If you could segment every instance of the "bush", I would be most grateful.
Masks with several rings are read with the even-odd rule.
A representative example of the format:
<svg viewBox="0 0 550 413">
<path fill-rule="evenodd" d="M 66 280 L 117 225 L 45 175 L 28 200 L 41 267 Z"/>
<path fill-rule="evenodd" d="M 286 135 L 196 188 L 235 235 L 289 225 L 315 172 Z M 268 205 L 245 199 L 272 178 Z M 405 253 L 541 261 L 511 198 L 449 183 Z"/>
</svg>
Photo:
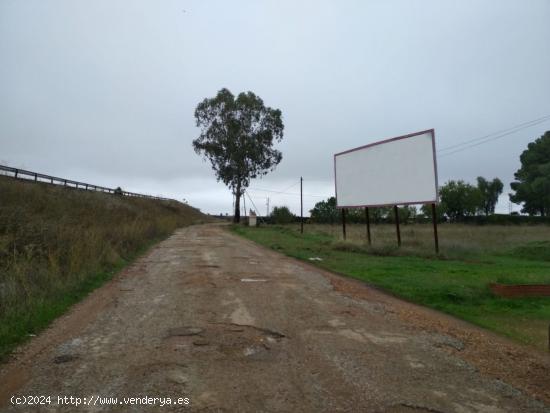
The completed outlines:
<svg viewBox="0 0 550 413">
<path fill-rule="evenodd" d="M 486 225 L 519 225 L 523 224 L 532 225 L 538 225 L 543 224 L 550 225 L 550 217 L 534 216 L 522 215 L 495 214 L 487 216 L 483 215 L 465 217 L 463 219 L 463 223 L 467 224 Z"/>
<path fill-rule="evenodd" d="M 291 213 L 288 207 L 284 206 L 279 207 L 274 207 L 270 215 L 271 222 L 275 224 L 287 224 L 292 223 L 295 219 L 295 215 Z"/>
</svg>

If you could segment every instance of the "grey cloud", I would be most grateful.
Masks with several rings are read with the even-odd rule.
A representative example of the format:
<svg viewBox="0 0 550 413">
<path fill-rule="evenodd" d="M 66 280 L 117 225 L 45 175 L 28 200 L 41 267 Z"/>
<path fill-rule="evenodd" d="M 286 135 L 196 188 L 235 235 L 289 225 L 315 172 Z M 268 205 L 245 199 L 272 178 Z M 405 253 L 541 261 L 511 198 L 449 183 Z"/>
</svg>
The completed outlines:
<svg viewBox="0 0 550 413">
<path fill-rule="evenodd" d="M 14 165 L 100 183 L 187 199 L 205 211 L 230 212 L 232 196 L 214 178 L 209 166 L 192 151 L 191 142 L 197 135 L 192 112 L 198 102 L 225 86 L 236 93 L 253 89 L 268 105 L 282 109 L 285 121 L 285 138 L 281 146 L 284 158 L 275 172 L 250 186 L 280 191 L 303 175 L 315 195 L 332 195 L 332 153 L 388 137 L 435 127 L 438 147 L 442 148 L 550 113 L 550 55 L 548 51 L 550 4 L 546 0 L 516 1 L 332 1 L 117 1 L 76 2 L 68 0 L 5 0 L 0 3 L 0 131 L 1 159 Z M 519 165 L 518 156 L 528 143 L 550 128 L 547 122 L 499 140 L 439 159 L 440 180 L 498 176 L 508 184 Z M 272 194 L 272 202 L 289 204 L 297 211 L 296 195 Z M 251 190 L 258 204 L 270 193 Z M 308 210 L 318 198 L 307 197 Z M 505 198 L 498 208 L 508 208 Z"/>
</svg>

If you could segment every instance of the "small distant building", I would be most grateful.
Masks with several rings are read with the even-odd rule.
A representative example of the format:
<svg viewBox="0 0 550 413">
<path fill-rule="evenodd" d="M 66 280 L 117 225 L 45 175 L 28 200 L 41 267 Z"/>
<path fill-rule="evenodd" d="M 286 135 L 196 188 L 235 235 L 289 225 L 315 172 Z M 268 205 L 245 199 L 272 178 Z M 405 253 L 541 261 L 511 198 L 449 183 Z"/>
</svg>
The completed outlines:
<svg viewBox="0 0 550 413">
<path fill-rule="evenodd" d="M 249 226 L 254 227 L 258 226 L 257 225 L 257 217 L 254 211 L 252 210 L 250 210 L 249 217 Z"/>
</svg>

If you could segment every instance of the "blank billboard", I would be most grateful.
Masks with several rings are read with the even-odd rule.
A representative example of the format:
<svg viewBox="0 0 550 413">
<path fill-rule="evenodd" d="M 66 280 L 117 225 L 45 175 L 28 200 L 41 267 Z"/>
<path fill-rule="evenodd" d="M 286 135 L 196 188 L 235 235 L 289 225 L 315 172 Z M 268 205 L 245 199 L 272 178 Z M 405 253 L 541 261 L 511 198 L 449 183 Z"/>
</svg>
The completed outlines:
<svg viewBox="0 0 550 413">
<path fill-rule="evenodd" d="M 374 143 L 339 153 L 334 155 L 335 184 L 337 204 L 338 208 L 433 203 L 438 201 L 437 173 L 434 130 L 432 129 Z"/>
</svg>

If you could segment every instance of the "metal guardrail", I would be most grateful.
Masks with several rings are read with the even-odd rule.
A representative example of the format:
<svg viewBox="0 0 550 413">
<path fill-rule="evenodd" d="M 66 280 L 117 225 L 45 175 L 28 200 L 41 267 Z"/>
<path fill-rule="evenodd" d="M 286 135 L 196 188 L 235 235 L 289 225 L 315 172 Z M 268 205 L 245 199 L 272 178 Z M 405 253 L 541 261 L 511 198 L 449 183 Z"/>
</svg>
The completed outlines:
<svg viewBox="0 0 550 413">
<path fill-rule="evenodd" d="M 5 172 L 4 176 L 12 177 L 16 179 L 22 179 L 30 181 L 40 182 L 63 186 L 68 188 L 86 190 L 115 194 L 126 196 L 152 199 L 166 201 L 177 201 L 173 199 L 136 193 L 101 186 L 53 176 L 27 170 L 0 165 L 0 171 Z"/>
</svg>

